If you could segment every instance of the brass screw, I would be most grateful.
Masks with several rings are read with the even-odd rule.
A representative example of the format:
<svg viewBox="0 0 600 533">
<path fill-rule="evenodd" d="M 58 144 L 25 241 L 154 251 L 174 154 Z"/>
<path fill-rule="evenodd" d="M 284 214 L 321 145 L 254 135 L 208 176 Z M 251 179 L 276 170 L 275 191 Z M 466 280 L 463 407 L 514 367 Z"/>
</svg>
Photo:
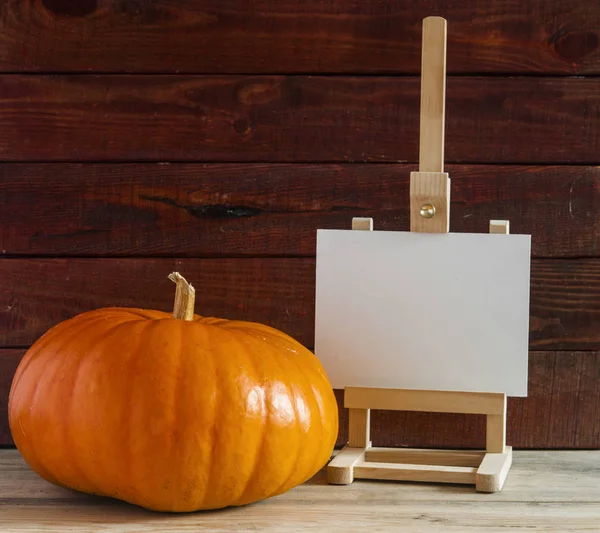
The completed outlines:
<svg viewBox="0 0 600 533">
<path fill-rule="evenodd" d="M 420 211 L 420 215 L 426 219 L 430 219 L 435 215 L 436 211 L 435 206 L 431 204 L 425 204 L 421 207 Z"/>
</svg>

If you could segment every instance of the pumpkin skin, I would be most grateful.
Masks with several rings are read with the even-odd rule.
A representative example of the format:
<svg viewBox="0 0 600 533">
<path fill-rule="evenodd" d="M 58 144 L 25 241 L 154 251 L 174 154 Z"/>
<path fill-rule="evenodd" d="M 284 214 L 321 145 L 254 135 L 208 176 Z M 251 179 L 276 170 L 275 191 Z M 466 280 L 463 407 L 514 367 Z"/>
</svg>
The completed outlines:
<svg viewBox="0 0 600 533">
<path fill-rule="evenodd" d="M 255 323 L 194 316 L 192 321 L 176 319 L 161 311 L 121 308 L 104 308 L 79 315 L 52 328 L 29 349 L 17 369 L 9 395 L 9 421 L 14 443 L 32 469 L 49 482 L 83 492 L 115 498 L 157 511 L 182 512 L 242 505 L 281 494 L 312 477 L 329 459 L 338 433 L 338 410 L 331 385 L 318 359 L 295 340 L 274 328 Z"/>
</svg>

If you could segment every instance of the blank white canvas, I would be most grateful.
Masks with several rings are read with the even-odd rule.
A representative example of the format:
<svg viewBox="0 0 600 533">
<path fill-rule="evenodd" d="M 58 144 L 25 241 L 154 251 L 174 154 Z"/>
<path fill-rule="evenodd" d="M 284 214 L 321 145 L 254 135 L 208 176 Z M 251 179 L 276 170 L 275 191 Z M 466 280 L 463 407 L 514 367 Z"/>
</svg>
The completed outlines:
<svg viewBox="0 0 600 533">
<path fill-rule="evenodd" d="M 324 367 L 335 389 L 349 386 L 487 392 L 503 392 L 510 396 L 527 396 L 530 271 L 531 238 L 527 235 L 474 234 L 457 233 L 439 234 L 381 231 L 318 230 L 317 240 L 315 353 Z"/>
</svg>

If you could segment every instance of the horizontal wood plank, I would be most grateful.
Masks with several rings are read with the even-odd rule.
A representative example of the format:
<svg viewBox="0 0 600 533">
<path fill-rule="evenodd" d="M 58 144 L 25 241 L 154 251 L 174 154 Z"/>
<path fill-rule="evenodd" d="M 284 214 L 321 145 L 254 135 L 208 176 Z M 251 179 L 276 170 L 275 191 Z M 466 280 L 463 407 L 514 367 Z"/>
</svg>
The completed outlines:
<svg viewBox="0 0 600 533">
<path fill-rule="evenodd" d="M 3 255 L 90 256 L 165 256 L 189 257 L 231 255 L 244 256 L 314 255 L 318 228 L 349 228 L 353 217 L 374 217 L 375 230 L 409 230 L 408 180 L 416 165 L 392 164 L 78 164 L 5 164 L 0 164 L 0 239 Z M 533 257 L 592 257 L 600 255 L 600 171 L 599 167 L 575 166 L 448 165 L 451 182 L 451 232 L 487 232 L 490 219 L 509 219 L 512 232 L 531 234 Z"/>
<path fill-rule="evenodd" d="M 4 0 L 0 16 L 0 71 L 53 71 L 239 73 L 319 72 L 354 73 L 417 73 L 420 67 L 421 20 L 428 15 L 440 15 L 448 18 L 448 67 L 450 72 L 538 72 L 580 74 L 600 72 L 600 7 L 597 2 L 580 0 L 499 0 L 483 3 L 476 0 L 412 2 L 393 0 L 376 2 L 321 0 L 242 3 L 219 0 L 160 0 L 145 2 L 81 0 L 76 2 L 49 0 L 38 2 Z"/>
<path fill-rule="evenodd" d="M 313 346 L 314 330 L 315 263 L 313 258 L 144 259 L 5 259 L 0 260 L 0 347 L 28 346 L 51 326 L 78 313 L 99 307 L 122 306 L 171 310 L 173 300 L 173 285 L 166 277 L 174 270 L 180 271 L 197 289 L 196 311 L 201 315 L 257 321 L 269 324 L 286 332 L 307 346 Z M 531 349 L 574 350 L 600 350 L 600 260 L 561 260 L 539 259 L 532 261 L 530 343 Z"/>
<path fill-rule="evenodd" d="M 419 77 L 198 76 L 60 76 L 0 75 L 0 161 L 77 161 L 350 162 L 417 162 L 420 82 Z M 596 127 L 600 98 L 600 78 L 479 78 L 462 77 L 447 79 L 446 162 L 451 163 L 600 163 L 600 130 Z"/>
<path fill-rule="evenodd" d="M 600 448 L 600 352 L 531 352 L 529 363 L 529 394 L 527 398 L 508 398 L 507 443 L 517 448 L 558 448 L 571 449 Z M 481 448 L 485 448 L 485 421 L 483 416 L 433 413 L 388 411 L 372 410 L 371 436 L 374 446 L 387 446 Z M 4 350 L 0 351 L 0 445 L 12 445 L 7 417 L 7 398 L 12 377 L 24 350 Z M 340 416 L 340 430 L 336 446 L 343 446 L 348 441 L 348 410 L 343 407 L 343 390 L 336 390 Z"/>
</svg>

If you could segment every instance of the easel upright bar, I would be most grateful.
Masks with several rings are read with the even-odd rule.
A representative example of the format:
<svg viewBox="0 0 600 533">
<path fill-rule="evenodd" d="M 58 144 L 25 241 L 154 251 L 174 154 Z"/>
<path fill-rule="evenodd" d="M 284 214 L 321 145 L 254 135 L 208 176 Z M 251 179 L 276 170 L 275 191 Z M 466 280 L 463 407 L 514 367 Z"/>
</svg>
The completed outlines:
<svg viewBox="0 0 600 533">
<path fill-rule="evenodd" d="M 504 453 L 506 445 L 506 407 L 504 411 L 501 415 L 487 415 L 486 422 L 486 451 L 489 453 Z"/>
<path fill-rule="evenodd" d="M 444 171 L 446 60 L 446 39 L 447 27 L 446 20 L 440 17 L 427 17 L 423 23 L 422 51 L 421 96 L 419 172 L 411 172 L 410 183 L 410 230 L 414 232 L 445 233 L 449 232 L 450 190 L 450 179 Z"/>
<path fill-rule="evenodd" d="M 420 129 L 419 171 L 440 173 L 444 171 L 445 113 L 447 37 L 447 21 L 440 17 L 426 17 L 423 22 L 422 45 Z"/>
<path fill-rule="evenodd" d="M 486 451 L 489 453 L 505 453 L 506 445 L 506 418 L 507 412 L 506 397 L 504 397 L 504 406 L 501 414 L 492 415 L 488 415 L 486 419 Z M 489 229 L 489 234 L 499 234 L 508 235 L 510 232 L 510 224 L 508 220 L 490 220 Z"/>
<path fill-rule="evenodd" d="M 370 435 L 370 409 L 366 408 L 357 408 L 353 409 L 349 409 L 349 439 L 348 444 L 350 447 L 365 448 L 371 446 Z M 373 218 L 361 218 L 357 217 L 352 219 L 352 230 L 365 231 L 373 231 Z"/>
<path fill-rule="evenodd" d="M 371 443 L 370 438 L 370 409 L 349 409 L 349 436 L 348 445 L 351 447 L 357 447 L 364 448 L 369 447 Z"/>
</svg>

